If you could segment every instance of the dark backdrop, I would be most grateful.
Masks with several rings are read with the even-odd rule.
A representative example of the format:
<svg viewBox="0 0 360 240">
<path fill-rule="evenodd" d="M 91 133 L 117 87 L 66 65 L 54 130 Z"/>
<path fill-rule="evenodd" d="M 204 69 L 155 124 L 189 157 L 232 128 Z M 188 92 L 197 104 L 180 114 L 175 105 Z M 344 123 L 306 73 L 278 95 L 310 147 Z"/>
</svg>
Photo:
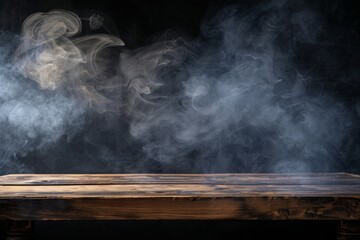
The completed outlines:
<svg viewBox="0 0 360 240">
<path fill-rule="evenodd" d="M 123 1 L 107 0 L 0 0 L 0 29 L 20 33 L 21 23 L 29 14 L 40 11 L 46 11 L 58 8 L 70 10 L 80 14 L 89 11 L 95 11 L 109 17 L 113 22 L 122 38 L 129 48 L 136 48 L 147 44 L 167 30 L 172 29 L 180 35 L 194 38 L 199 35 L 201 21 L 205 13 L 225 5 L 224 1 L 193 0 L 189 1 L 182 0 L 162 1 L 132 0 Z M 165 239 L 202 239 L 206 238 L 229 239 L 261 239 L 265 237 L 277 239 L 335 239 L 335 222 L 329 222 L 237 222 L 229 221 L 219 222 L 215 221 L 209 222 L 204 221 L 174 222 L 149 222 L 145 221 L 137 222 L 128 221 L 122 222 L 38 222 L 35 226 L 35 239 L 126 239 L 132 237 L 137 238 L 141 237 Z M 333 7 L 337 8 L 327 17 L 327 21 L 342 33 L 347 32 L 348 45 L 352 47 L 340 46 L 352 56 L 357 55 L 360 47 L 359 34 L 359 27 L 360 5 L 358 0 L 349 1 L 319 0 L 314 3 L 326 9 Z M 347 85 L 339 85 L 334 88 L 339 97 L 347 99 L 346 102 L 351 105 L 358 101 L 360 93 L 358 85 L 352 82 Z M 354 166 L 358 166 L 358 153 L 354 151 L 352 161 L 347 162 L 342 169 L 352 171 Z M 257 4 L 258 1 L 249 1 L 237 1 L 244 8 Z M 354 137 L 349 144 L 358 145 L 358 138 Z M 352 62 L 351 57 L 346 60 Z M 355 130 L 354 135 L 359 135 Z"/>
<path fill-rule="evenodd" d="M 145 146 L 139 141 L 122 141 L 130 137 L 122 132 L 122 124 L 126 126 L 121 117 L 105 113 L 101 114 L 88 115 L 84 129 L 74 136 L 69 145 L 65 135 L 51 148 L 38 149 L 40 143 L 35 143 L 22 153 L 9 153 L 8 168 L 2 169 L 2 173 L 11 172 L 75 173 L 86 172 L 206 172 L 293 171 L 301 171 L 301 162 L 297 170 L 296 160 L 288 170 L 288 163 L 280 163 L 278 168 L 271 166 L 277 164 L 277 153 L 271 152 L 273 141 L 277 144 L 276 130 L 246 128 L 235 133 L 234 142 L 220 143 L 220 147 L 231 154 L 216 157 L 216 150 L 209 149 L 209 154 L 204 153 L 204 147 L 194 148 L 189 154 L 171 163 L 156 160 L 138 150 Z M 360 58 L 359 24 L 360 4 L 356 1 L 320 0 L 318 1 L 306 1 L 315 12 L 321 14 L 323 23 L 326 27 L 322 37 L 326 39 L 326 44 L 314 42 L 296 43 L 295 61 L 298 68 L 314 77 L 306 87 L 309 95 L 330 96 L 334 101 L 326 103 L 330 106 L 335 102 L 343 104 L 350 112 L 348 119 L 351 123 L 347 135 L 333 148 L 331 139 L 323 139 L 331 143 L 314 142 L 324 148 L 324 154 L 310 154 L 309 159 L 299 160 L 312 167 L 309 171 L 335 171 L 360 172 L 359 154 L 360 150 L 359 130 L 360 88 L 358 83 Z M 156 1 L 134 0 L 125 1 L 69 0 L 1 0 L 0 29 L 16 33 L 20 32 L 22 23 L 26 17 L 35 12 L 62 9 L 73 11 L 82 17 L 97 13 L 104 17 L 113 34 L 119 35 L 124 41 L 128 49 L 136 49 L 154 42 L 166 32 L 170 35 L 179 36 L 189 39 L 198 39 L 205 18 L 208 23 L 218 10 L 235 3 L 240 12 L 244 12 L 265 1 L 209 1 L 205 0 L 191 1 Z M 306 23 L 308 28 L 302 33 L 311 38 L 313 30 L 318 30 L 315 22 Z M 235 136 L 248 135 L 252 142 L 250 149 Z M 291 39 L 280 40 L 285 45 L 277 47 L 286 53 L 287 44 L 295 44 Z M 291 155 L 299 154 L 301 159 L 301 147 L 294 146 L 294 150 L 289 150 Z M 291 113 L 294 119 L 301 119 L 301 109 Z M 161 138 L 152 132 L 157 143 L 162 143 Z M 240 155 L 249 154 L 253 158 L 248 161 Z M 283 108 L 292 109 L 291 103 L 285 103 Z M 14 149 L 18 150 L 23 143 L 19 141 Z M 289 75 L 297 73 L 290 69 Z M 287 74 L 286 69 L 279 70 Z M 124 152 L 129 155 L 122 158 Z M 222 162 L 226 156 L 230 159 Z M 255 156 L 260 151 L 259 159 Z M 160 131 L 158 126 L 154 131 Z M 236 152 L 235 148 L 242 149 Z M 216 144 L 216 139 L 211 141 Z"/>
</svg>

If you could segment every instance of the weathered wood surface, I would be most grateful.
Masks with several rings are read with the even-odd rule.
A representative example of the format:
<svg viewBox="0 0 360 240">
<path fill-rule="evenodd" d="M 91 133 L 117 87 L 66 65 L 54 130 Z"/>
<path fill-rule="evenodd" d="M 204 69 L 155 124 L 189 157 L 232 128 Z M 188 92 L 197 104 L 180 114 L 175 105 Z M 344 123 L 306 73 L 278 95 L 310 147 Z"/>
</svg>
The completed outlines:
<svg viewBox="0 0 360 240">
<path fill-rule="evenodd" d="M 55 220 L 88 219 L 110 220 L 123 219 L 296 219 L 300 220 L 307 219 L 360 220 L 360 176 L 342 173 L 330 173 L 328 174 L 105 174 L 83 175 L 10 175 L 0 177 L 0 218 L 18 220 Z"/>
<path fill-rule="evenodd" d="M 296 174 L 258 173 L 260 174 L 248 173 L 240 174 L 16 174 L 0 176 L 0 185 L 106 185 L 129 184 L 175 184 L 215 184 L 238 185 L 267 185 L 271 184 L 282 185 L 297 185 L 301 184 L 318 185 L 329 185 L 333 184 L 337 185 L 346 184 L 360 184 L 360 176 L 346 173 L 318 173 Z"/>
</svg>

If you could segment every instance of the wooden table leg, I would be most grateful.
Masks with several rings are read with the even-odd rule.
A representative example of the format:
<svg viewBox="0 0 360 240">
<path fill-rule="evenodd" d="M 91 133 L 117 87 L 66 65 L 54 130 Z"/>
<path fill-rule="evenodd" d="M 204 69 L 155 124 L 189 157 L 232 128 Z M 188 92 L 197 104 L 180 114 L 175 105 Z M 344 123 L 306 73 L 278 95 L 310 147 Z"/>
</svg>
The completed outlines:
<svg viewBox="0 0 360 240">
<path fill-rule="evenodd" d="M 338 229 L 338 240 L 360 240 L 360 221 L 340 221 Z"/>
<path fill-rule="evenodd" d="M 7 229 L 6 240 L 27 240 L 31 239 L 32 229 L 32 222 L 30 221 L 24 221 L 8 220 L 7 223 Z"/>
</svg>

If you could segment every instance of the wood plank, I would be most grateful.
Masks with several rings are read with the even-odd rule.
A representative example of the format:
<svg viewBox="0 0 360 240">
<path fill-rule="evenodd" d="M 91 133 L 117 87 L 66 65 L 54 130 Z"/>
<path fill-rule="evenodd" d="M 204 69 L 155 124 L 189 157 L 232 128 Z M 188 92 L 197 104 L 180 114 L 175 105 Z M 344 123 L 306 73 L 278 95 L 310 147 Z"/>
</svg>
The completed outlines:
<svg viewBox="0 0 360 240">
<path fill-rule="evenodd" d="M 158 174 L 123 174 L 107 175 L 101 174 L 87 175 L 9 175 L 0 177 L 0 218 L 18 220 L 67 220 L 86 219 L 109 220 L 136 219 L 285 219 L 360 220 L 360 179 L 358 175 L 339 173 L 331 174 Z"/>
<path fill-rule="evenodd" d="M 207 185 L 203 184 L 145 184 L 125 184 L 123 185 L 60 185 L 56 186 L 52 185 L 36 186 L 0 186 L 0 199 L 17 199 L 62 198 L 66 199 L 87 198 L 125 198 L 168 197 L 172 198 L 185 197 L 189 198 L 198 197 L 251 197 L 255 196 L 302 197 L 341 197 L 345 196 L 349 197 L 360 198 L 360 185 L 291 185 L 219 185 L 211 184 Z"/>
<path fill-rule="evenodd" d="M 346 198 L 334 198 L 330 197 L 320 198 L 302 198 L 272 197 L 252 197 L 230 198 L 159 198 L 136 198 L 132 199 L 128 198 L 118 199 L 87 198 L 73 199 L 35 199 L 0 200 L 0 219 L 27 220 L 145 220 L 178 220 L 182 219 L 189 220 L 218 220 L 222 219 L 245 220 L 340 220 L 360 220 L 360 199 Z"/>
<path fill-rule="evenodd" d="M 264 184 L 279 185 L 303 185 L 307 184 L 326 185 L 341 184 L 339 185 L 354 184 L 359 184 L 360 176 L 346 173 L 313 173 L 301 174 L 297 173 L 293 174 L 274 174 L 268 174 L 17 174 L 0 176 L 0 185 L 105 185 L 128 184 L 169 184 L 173 183 L 180 184 L 217 184 L 240 185 L 260 185 Z"/>
</svg>

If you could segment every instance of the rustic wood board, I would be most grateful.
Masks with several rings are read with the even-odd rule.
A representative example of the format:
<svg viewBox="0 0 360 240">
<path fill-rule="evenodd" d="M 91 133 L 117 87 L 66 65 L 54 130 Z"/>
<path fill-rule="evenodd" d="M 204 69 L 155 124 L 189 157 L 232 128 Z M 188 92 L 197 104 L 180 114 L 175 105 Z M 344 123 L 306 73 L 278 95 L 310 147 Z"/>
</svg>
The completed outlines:
<svg viewBox="0 0 360 240">
<path fill-rule="evenodd" d="M 216 184 L 239 185 L 263 185 L 274 184 L 279 185 L 300 184 L 319 185 L 360 184 L 360 176 L 346 173 L 318 173 L 296 174 L 287 174 L 263 173 L 257 174 L 252 173 L 242 174 L 16 174 L 0 176 L 0 185 L 105 185 L 128 184 L 170 184 L 174 183 L 181 184 Z"/>
<path fill-rule="evenodd" d="M 0 218 L 18 220 L 59 220 L 92 219 L 102 220 L 131 219 L 268 219 L 293 219 L 302 220 L 307 219 L 360 220 L 360 177 L 356 175 L 343 173 L 319 173 L 317 174 L 84 174 L 54 174 L 46 175 L 36 174 L 8 175 L 0 177 Z"/>
</svg>

